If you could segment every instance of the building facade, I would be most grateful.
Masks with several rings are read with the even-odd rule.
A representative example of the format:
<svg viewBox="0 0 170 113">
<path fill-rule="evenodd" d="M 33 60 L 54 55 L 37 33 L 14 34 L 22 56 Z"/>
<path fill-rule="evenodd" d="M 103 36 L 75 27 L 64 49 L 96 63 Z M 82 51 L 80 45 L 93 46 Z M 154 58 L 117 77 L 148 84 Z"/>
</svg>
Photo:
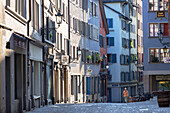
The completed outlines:
<svg viewBox="0 0 170 113">
<path fill-rule="evenodd" d="M 144 93 L 143 82 L 143 21 L 142 6 L 142 0 L 137 0 L 136 5 L 138 6 L 137 11 L 137 38 L 138 36 L 137 41 L 138 46 L 137 44 L 138 54 L 138 68 L 137 66 L 138 72 L 138 82 L 139 80 L 138 89 L 138 94 L 142 94 Z"/>
<path fill-rule="evenodd" d="M 122 95 L 123 91 L 125 87 L 127 88 L 129 92 L 129 96 L 135 96 L 137 91 L 137 77 L 138 79 L 137 70 L 137 60 L 136 62 L 137 56 L 137 22 L 136 5 L 135 7 L 136 2 L 123 0 L 122 1 L 112 0 L 102 0 L 105 4 L 105 11 L 109 29 L 109 35 L 107 35 L 107 56 L 108 60 L 109 68 L 108 72 L 112 79 L 108 79 L 108 98 L 110 98 L 110 102 L 122 102 L 124 101 Z"/>
<path fill-rule="evenodd" d="M 1 52 L 0 59 L 1 57 L 0 63 L 1 67 L 0 68 L 1 73 L 0 76 L 1 83 L 0 88 L 0 104 L 1 104 L 0 108 L 0 112 L 4 113 L 6 112 L 10 113 L 21 112 L 27 109 L 27 101 L 28 103 L 27 96 L 28 98 L 26 87 L 27 89 L 27 81 L 26 83 L 27 78 L 26 74 L 27 70 L 27 61 L 26 63 L 27 58 L 28 40 L 31 40 L 30 39 L 27 35 L 27 26 L 28 12 L 27 14 L 28 1 L 21 1 L 21 2 L 17 4 L 16 1 L 13 1 L 8 0 L 0 2 L 1 8 L 1 10 L 0 27 L 1 31 L 0 41 L 1 45 L 0 48 Z M 27 7 L 22 7 L 24 5 Z"/>
<path fill-rule="evenodd" d="M 160 32 L 161 30 L 163 39 L 162 43 L 169 42 L 169 38 L 166 38 L 169 36 L 168 27 L 168 16 L 162 17 L 157 17 L 160 16 L 155 13 L 158 11 L 163 11 L 167 16 L 168 14 L 168 0 L 163 0 L 165 1 L 159 0 L 155 4 L 154 1 L 150 0 L 152 1 L 143 1 L 143 16 L 144 14 L 143 23 L 143 30 L 144 28 L 143 34 L 144 40 L 143 38 L 144 46 L 144 71 L 144 76 L 143 80 L 144 84 L 144 92 L 147 93 L 152 93 L 152 91 L 157 91 L 162 89 L 159 87 L 161 83 L 164 83 L 169 80 L 169 72 L 170 74 L 169 67 L 169 63 L 164 62 L 164 58 L 168 58 L 169 56 L 169 49 L 167 45 L 164 45 L 160 43 L 162 41 L 159 41 Z M 162 49 L 166 47 L 165 46 L 168 48 L 166 52 Z"/>
<path fill-rule="evenodd" d="M 102 59 L 100 65 L 100 92 L 101 102 L 107 102 L 108 98 L 107 100 L 107 84 L 108 74 L 107 67 L 108 69 L 107 54 L 107 42 L 106 35 L 109 33 L 108 28 L 107 21 L 104 9 L 103 1 L 101 0 L 99 0 L 99 23 L 100 21 L 99 25 L 100 29 L 99 40 L 100 50 L 100 54 Z"/>
</svg>

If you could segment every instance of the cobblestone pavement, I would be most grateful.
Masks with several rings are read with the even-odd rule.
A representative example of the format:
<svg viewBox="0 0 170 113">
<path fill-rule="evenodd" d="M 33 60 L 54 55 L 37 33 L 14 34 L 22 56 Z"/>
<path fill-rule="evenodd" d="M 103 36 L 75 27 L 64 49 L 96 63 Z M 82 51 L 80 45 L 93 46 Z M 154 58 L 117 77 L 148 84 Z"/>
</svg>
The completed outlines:
<svg viewBox="0 0 170 113">
<path fill-rule="evenodd" d="M 160 108 L 158 106 L 156 98 L 155 98 L 148 101 L 141 102 L 127 103 L 94 103 L 76 104 L 59 104 L 47 106 L 41 108 L 37 108 L 34 110 L 27 113 L 170 113 L 170 107 Z"/>
</svg>

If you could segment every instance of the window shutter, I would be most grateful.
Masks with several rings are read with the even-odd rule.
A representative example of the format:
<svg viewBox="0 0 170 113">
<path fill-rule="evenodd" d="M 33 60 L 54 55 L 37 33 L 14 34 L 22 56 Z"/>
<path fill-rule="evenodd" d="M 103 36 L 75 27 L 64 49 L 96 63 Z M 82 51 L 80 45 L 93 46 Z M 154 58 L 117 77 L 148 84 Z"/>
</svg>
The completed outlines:
<svg viewBox="0 0 170 113">
<path fill-rule="evenodd" d="M 112 55 L 112 63 L 116 63 L 117 58 L 116 60 L 116 54 L 112 54 L 111 57 Z"/>
<path fill-rule="evenodd" d="M 90 12 L 93 16 L 93 12 L 92 14 L 93 10 L 93 2 L 90 2 Z"/>
<path fill-rule="evenodd" d="M 103 46 L 105 49 L 105 36 L 103 36 Z"/>
<path fill-rule="evenodd" d="M 135 39 L 133 39 L 134 45 L 134 49 L 136 47 L 136 43 Z"/>
<path fill-rule="evenodd" d="M 70 53 L 70 40 L 67 40 L 67 55 L 71 54 Z"/>
<path fill-rule="evenodd" d="M 53 34 L 52 32 L 53 36 L 52 35 L 53 40 L 52 38 L 53 43 L 56 43 L 56 30 L 53 30 Z M 52 22 L 52 27 L 55 28 L 55 22 Z"/>
<path fill-rule="evenodd" d="M 81 9 L 82 5 L 82 0 L 79 0 L 79 6 Z"/>
<path fill-rule="evenodd" d="M 95 16 L 95 9 L 96 11 L 95 7 L 95 3 L 93 3 L 93 16 Z"/>
<path fill-rule="evenodd" d="M 77 19 L 75 19 L 75 33 L 77 33 Z"/>
<path fill-rule="evenodd" d="M 75 31 L 75 18 L 73 16 L 73 28 Z"/>
<path fill-rule="evenodd" d="M 114 46 L 114 37 L 110 37 L 110 46 Z"/>
<path fill-rule="evenodd" d="M 66 5 L 66 23 L 68 23 L 68 7 Z"/>
<path fill-rule="evenodd" d="M 123 23 L 124 23 L 122 19 L 121 22 L 122 31 L 124 26 L 123 25 Z"/>
<path fill-rule="evenodd" d="M 79 20 L 77 18 L 77 32 L 79 32 Z"/>
<path fill-rule="evenodd" d="M 88 36 L 90 39 L 90 25 L 88 23 Z"/>
<path fill-rule="evenodd" d="M 73 58 L 72 55 L 72 45 L 70 45 L 70 54 L 71 58 Z"/>
</svg>

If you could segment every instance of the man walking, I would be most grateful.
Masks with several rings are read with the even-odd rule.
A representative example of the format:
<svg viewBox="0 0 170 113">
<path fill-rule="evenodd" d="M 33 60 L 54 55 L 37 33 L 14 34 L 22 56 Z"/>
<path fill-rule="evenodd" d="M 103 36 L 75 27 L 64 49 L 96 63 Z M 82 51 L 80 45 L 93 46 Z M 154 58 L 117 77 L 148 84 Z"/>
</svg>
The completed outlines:
<svg viewBox="0 0 170 113">
<path fill-rule="evenodd" d="M 125 101 L 125 103 L 127 103 L 127 99 L 129 95 L 128 94 L 128 90 L 125 88 L 123 92 L 123 96 Z"/>
</svg>

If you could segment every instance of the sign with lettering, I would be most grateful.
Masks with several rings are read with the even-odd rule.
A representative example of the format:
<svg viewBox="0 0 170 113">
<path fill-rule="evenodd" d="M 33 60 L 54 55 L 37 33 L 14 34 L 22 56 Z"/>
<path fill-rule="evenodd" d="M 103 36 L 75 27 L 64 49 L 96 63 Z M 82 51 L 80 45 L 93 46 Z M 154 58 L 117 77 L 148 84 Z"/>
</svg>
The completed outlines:
<svg viewBox="0 0 170 113">
<path fill-rule="evenodd" d="M 18 35 L 14 34 L 13 33 L 14 41 L 14 45 L 21 48 L 26 49 L 26 39 L 25 39 L 22 37 Z"/>
<path fill-rule="evenodd" d="M 166 17 L 166 12 L 164 11 L 159 11 L 157 12 L 156 13 L 156 17 L 159 18 Z"/>
<path fill-rule="evenodd" d="M 170 63 L 170 57 L 164 57 L 164 63 Z"/>
</svg>

